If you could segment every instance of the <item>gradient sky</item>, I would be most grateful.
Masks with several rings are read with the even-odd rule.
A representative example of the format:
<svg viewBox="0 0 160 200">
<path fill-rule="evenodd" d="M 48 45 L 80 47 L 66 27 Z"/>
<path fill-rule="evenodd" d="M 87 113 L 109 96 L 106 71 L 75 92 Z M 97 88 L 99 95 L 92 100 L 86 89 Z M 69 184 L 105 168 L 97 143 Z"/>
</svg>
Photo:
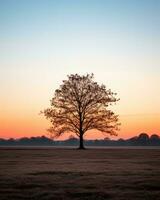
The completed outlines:
<svg viewBox="0 0 160 200">
<path fill-rule="evenodd" d="M 118 137 L 127 138 L 146 131 L 149 134 L 156 133 L 160 135 L 160 11 L 160 0 L 76 0 L 23 0 L 0 0 L 0 136 L 5 138 L 16 137 L 44 135 L 49 125 L 46 119 L 42 116 L 38 115 L 40 111 L 49 106 L 54 91 L 68 74 L 75 73 L 85 74 L 94 72 L 96 81 L 104 84 L 118 94 L 121 99 L 116 106 L 113 106 L 113 110 L 120 115 L 121 128 Z M 87 138 L 103 137 L 104 136 L 90 133 Z"/>
</svg>

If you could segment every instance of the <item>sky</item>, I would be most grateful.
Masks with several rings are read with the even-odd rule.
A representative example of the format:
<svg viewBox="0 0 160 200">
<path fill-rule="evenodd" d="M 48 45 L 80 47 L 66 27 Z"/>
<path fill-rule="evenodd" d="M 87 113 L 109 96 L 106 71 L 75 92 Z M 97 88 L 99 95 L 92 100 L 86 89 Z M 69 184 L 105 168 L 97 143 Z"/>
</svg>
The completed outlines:
<svg viewBox="0 0 160 200">
<path fill-rule="evenodd" d="M 68 74 L 75 73 L 83 74 L 94 73 L 96 81 L 100 84 L 104 84 L 114 92 L 117 92 L 120 100 L 117 104 L 111 107 L 119 117 L 122 125 L 117 138 L 128 138 L 137 135 L 142 132 L 146 132 L 150 135 L 155 133 L 160 135 L 160 29 L 160 0 L 60 0 L 0 0 L 0 137 L 5 138 L 14 138 L 47 135 L 48 121 L 38 112 L 50 106 L 50 100 L 53 96 L 54 92 L 59 86 Z M 95 132 L 90 132 L 85 138 L 103 138 L 104 136 Z M 62 139 L 67 138 L 65 134 Z"/>
</svg>

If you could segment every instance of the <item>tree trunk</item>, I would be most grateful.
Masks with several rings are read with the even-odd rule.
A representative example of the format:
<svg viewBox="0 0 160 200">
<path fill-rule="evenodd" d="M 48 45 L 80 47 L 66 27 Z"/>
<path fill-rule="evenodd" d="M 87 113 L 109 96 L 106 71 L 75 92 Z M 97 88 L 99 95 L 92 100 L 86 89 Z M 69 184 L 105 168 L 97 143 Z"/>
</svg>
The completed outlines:
<svg viewBox="0 0 160 200">
<path fill-rule="evenodd" d="M 80 142 L 79 149 L 85 149 L 83 142 L 83 133 L 81 133 L 79 138 L 80 140 L 79 139 Z"/>
</svg>

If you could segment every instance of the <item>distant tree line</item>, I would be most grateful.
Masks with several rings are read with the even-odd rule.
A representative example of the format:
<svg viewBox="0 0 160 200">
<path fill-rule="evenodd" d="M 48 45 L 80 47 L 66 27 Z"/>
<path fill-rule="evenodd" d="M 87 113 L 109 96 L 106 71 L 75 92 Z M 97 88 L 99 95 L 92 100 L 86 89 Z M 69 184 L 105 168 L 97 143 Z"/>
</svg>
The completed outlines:
<svg viewBox="0 0 160 200">
<path fill-rule="evenodd" d="M 0 146 L 78 146 L 79 144 L 79 139 L 71 135 L 68 139 L 61 141 L 63 140 L 53 140 L 45 136 L 37 137 L 31 137 L 29 138 L 25 137 L 18 139 L 14 139 L 12 138 L 8 139 L 4 139 L 0 138 Z M 124 139 L 112 140 L 108 138 L 103 139 L 99 140 L 84 140 L 84 145 L 89 146 L 160 146 L 160 137 L 156 134 L 151 135 L 150 138 L 146 133 L 142 133 L 138 136 L 136 136 L 129 139 Z"/>
</svg>

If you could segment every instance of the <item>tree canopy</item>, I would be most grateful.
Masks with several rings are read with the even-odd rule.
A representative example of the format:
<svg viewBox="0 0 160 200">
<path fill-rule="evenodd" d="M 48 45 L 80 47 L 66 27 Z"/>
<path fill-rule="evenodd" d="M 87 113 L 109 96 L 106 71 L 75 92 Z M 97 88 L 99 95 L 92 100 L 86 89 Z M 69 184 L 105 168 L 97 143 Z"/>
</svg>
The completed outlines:
<svg viewBox="0 0 160 200">
<path fill-rule="evenodd" d="M 112 135 L 116 135 L 119 128 L 118 115 L 117 115 L 107 107 L 120 100 L 116 98 L 117 94 L 112 92 L 109 88 L 108 90 L 104 84 L 100 85 L 92 79 L 94 79 L 93 74 L 82 75 L 74 74 L 69 75 L 67 80 L 63 80 L 63 82 L 60 86 L 55 92 L 53 97 L 51 101 L 51 107 L 47 108 L 42 112 L 46 118 L 50 120 L 52 126 L 48 129 L 52 136 L 57 137 L 66 132 L 74 132 L 80 139 L 80 148 L 83 148 L 83 136 L 88 130 L 97 129 L 98 131 Z"/>
</svg>

